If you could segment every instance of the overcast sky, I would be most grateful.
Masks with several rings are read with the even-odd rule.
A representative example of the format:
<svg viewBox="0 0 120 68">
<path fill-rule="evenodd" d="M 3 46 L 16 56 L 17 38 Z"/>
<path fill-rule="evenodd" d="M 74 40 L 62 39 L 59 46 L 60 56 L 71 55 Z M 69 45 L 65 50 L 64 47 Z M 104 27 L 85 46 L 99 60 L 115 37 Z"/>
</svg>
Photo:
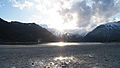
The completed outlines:
<svg viewBox="0 0 120 68">
<path fill-rule="evenodd" d="M 6 20 L 10 21 L 14 20 L 24 22 L 34 22 L 38 24 L 44 24 L 48 26 L 48 28 L 52 28 L 56 29 L 60 31 L 69 30 L 79 30 L 84 32 L 85 31 L 89 31 L 93 29 L 97 26 L 101 24 L 105 24 L 105 23 L 117 20 L 118 21 L 120 17 L 120 0 L 0 0 L 0 17 Z"/>
</svg>

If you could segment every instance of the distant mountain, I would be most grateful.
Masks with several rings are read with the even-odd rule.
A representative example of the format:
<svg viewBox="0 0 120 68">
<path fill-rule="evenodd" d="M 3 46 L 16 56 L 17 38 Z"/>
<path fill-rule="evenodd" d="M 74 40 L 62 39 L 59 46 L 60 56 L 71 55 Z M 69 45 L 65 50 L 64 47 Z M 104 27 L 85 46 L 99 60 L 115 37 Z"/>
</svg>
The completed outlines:
<svg viewBox="0 0 120 68">
<path fill-rule="evenodd" d="M 120 21 L 116 22 L 113 22 L 106 24 L 101 25 L 96 28 L 92 31 L 88 33 L 85 37 L 85 41 L 94 42 L 120 42 Z"/>
<path fill-rule="evenodd" d="M 61 40 L 67 42 L 82 42 L 84 37 L 84 36 L 77 34 L 65 33 L 66 34 L 62 34 L 60 37 Z"/>
<path fill-rule="evenodd" d="M 55 36 L 50 32 L 44 28 L 43 28 L 40 26 L 34 23 L 23 23 L 15 21 L 8 22 L 0 18 L 0 42 L 33 42 L 42 41 L 42 42 L 57 41 L 58 40 L 56 36 Z"/>
</svg>

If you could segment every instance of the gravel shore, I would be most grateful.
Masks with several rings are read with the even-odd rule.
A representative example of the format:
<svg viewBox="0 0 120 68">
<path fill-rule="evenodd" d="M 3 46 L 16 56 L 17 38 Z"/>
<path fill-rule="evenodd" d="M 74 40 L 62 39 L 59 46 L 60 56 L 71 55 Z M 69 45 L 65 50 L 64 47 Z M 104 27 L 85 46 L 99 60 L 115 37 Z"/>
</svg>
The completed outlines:
<svg viewBox="0 0 120 68">
<path fill-rule="evenodd" d="M 120 44 L 118 43 L 103 43 L 99 44 L 95 43 L 94 44 L 90 43 L 88 44 L 84 43 L 80 43 L 75 45 L 61 46 L 50 46 L 45 44 L 31 45 L 0 45 L 0 68 L 120 68 Z"/>
</svg>

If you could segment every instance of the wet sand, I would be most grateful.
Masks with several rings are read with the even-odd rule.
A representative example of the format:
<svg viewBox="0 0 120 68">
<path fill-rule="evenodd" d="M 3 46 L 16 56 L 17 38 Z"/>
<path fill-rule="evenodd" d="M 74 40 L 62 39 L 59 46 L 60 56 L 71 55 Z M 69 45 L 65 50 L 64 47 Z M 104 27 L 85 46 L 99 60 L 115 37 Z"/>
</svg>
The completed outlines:
<svg viewBox="0 0 120 68">
<path fill-rule="evenodd" d="M 68 44 L 64 46 L 59 46 L 47 43 L 46 44 L 30 45 L 0 45 L 0 68 L 120 68 L 120 43 L 84 43 L 72 44 Z"/>
</svg>

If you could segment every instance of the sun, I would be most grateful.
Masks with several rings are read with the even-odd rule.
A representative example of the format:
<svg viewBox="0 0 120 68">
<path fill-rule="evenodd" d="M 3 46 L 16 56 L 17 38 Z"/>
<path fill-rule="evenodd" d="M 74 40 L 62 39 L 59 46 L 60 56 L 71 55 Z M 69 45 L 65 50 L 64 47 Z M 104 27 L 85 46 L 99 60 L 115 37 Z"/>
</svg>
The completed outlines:
<svg viewBox="0 0 120 68">
<path fill-rule="evenodd" d="M 76 13 L 71 14 L 72 18 L 72 19 L 71 21 L 68 17 L 64 16 L 64 17 L 56 13 L 53 13 L 54 17 L 54 21 L 51 16 L 51 19 L 49 21 L 50 23 L 48 25 L 49 28 L 52 28 L 60 32 L 64 32 L 63 33 L 67 30 L 71 30 L 79 28 L 77 26 L 78 17 Z M 67 21 L 64 20 L 67 19 Z"/>
</svg>

